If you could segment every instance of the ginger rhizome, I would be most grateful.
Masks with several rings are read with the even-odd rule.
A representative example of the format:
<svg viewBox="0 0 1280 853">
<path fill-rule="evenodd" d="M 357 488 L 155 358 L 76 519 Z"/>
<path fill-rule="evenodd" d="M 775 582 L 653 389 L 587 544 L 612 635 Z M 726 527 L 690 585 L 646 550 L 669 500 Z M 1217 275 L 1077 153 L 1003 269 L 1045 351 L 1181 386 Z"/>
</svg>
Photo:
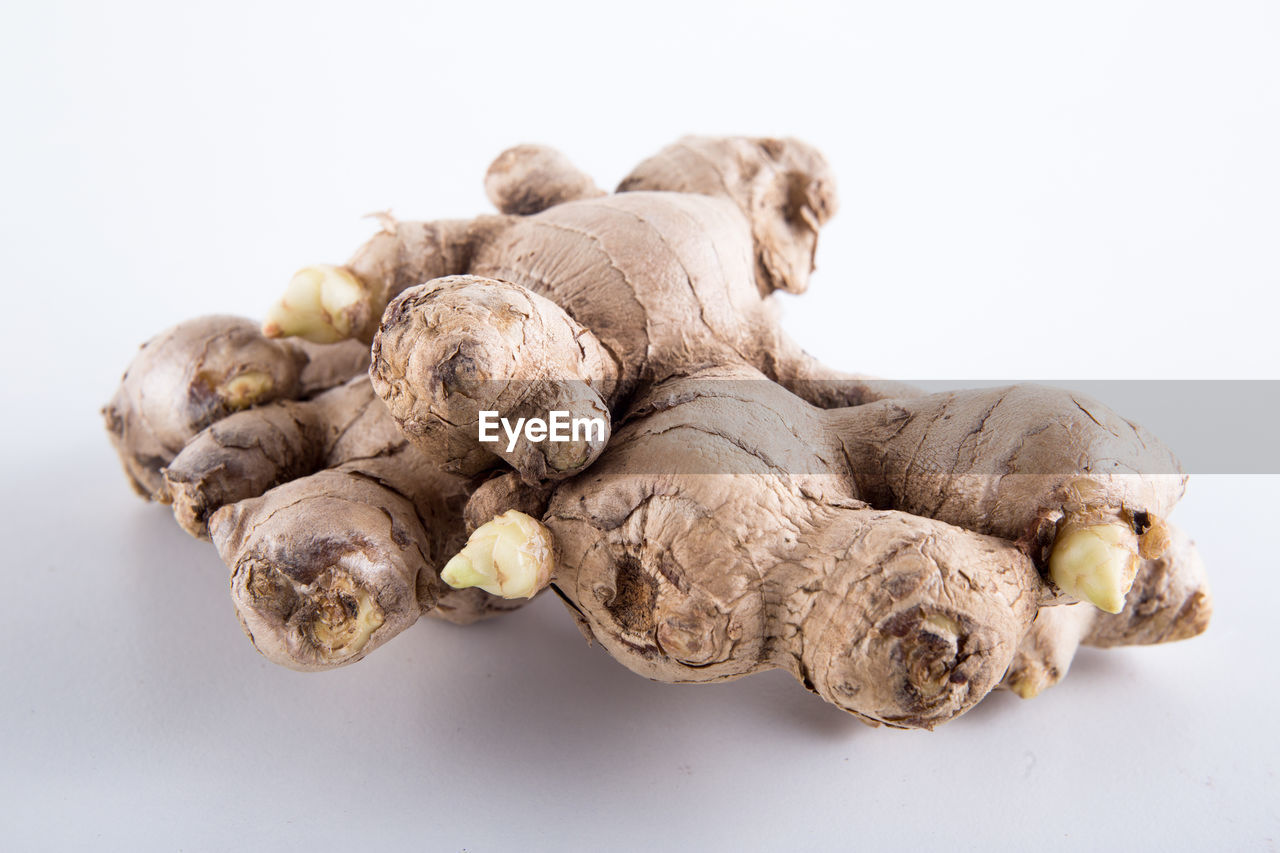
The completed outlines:
<svg viewBox="0 0 1280 853">
<path fill-rule="evenodd" d="M 400 434 L 385 407 L 374 395 L 367 377 L 359 377 L 306 401 L 278 401 L 225 418 L 199 434 L 164 472 L 178 522 L 195 535 L 208 534 L 231 571 L 232 598 L 252 643 L 270 659 L 296 669 L 322 669 L 357 660 L 412 624 L 423 612 L 463 624 L 520 604 L 476 590 L 455 590 L 439 578 L 442 566 L 465 545 L 464 511 L 469 491 L 466 481 L 438 469 Z M 544 574 L 550 575 L 550 552 L 546 552 Z"/>
<path fill-rule="evenodd" d="M 292 399 L 324 390 L 364 371 L 368 364 L 368 351 L 352 342 L 322 348 L 304 341 L 272 340 L 263 336 L 254 321 L 230 316 L 208 316 L 181 323 L 145 343 L 127 371 L 113 399 L 102 409 L 108 432 L 134 489 L 145 498 L 164 500 L 162 470 L 200 430 L 237 411 L 278 399 Z"/>
<path fill-rule="evenodd" d="M 632 670 L 665 681 L 705 683 L 781 667 L 823 698 L 869 723 L 930 728 L 963 712 L 1000 684 L 1028 698 L 1063 677 L 1078 646 L 1138 644 L 1186 638 L 1205 630 L 1212 607 L 1201 563 L 1189 538 L 1166 522 L 1187 481 L 1174 457 L 1155 437 L 1086 397 L 1034 386 L 926 395 L 904 385 L 837 372 L 816 362 L 780 330 L 773 293 L 806 291 L 821 227 L 837 210 L 834 182 L 819 152 L 793 139 L 687 138 L 644 161 L 609 195 L 556 151 L 520 145 L 497 158 L 484 182 L 498 213 L 467 220 L 400 221 L 381 214 L 379 232 L 346 263 L 305 266 L 267 313 L 261 334 L 225 317 L 196 321 L 158 338 L 136 359 L 106 417 L 127 470 L 144 495 L 168 502 L 185 530 L 211 539 L 230 568 L 236 610 L 256 647 L 273 660 L 299 669 L 324 669 L 358 660 L 426 613 L 463 622 L 500 612 L 551 586 L 588 636 Z M 604 429 L 551 442 L 529 430 L 497 443 L 483 438 L 488 418 L 527 422 L 557 417 L 598 421 Z M 352 377 L 356 351 L 369 356 L 369 377 Z"/>
</svg>

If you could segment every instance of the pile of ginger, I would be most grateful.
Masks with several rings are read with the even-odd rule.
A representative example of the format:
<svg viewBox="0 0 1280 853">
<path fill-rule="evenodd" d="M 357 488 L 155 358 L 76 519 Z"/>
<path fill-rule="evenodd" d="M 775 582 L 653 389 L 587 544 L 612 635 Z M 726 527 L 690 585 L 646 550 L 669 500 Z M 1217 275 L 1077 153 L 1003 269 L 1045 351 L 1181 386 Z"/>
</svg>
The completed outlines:
<svg viewBox="0 0 1280 853">
<path fill-rule="evenodd" d="M 143 345 L 104 414 L 108 430 L 136 492 L 170 506 L 183 529 L 213 543 L 229 568 L 234 606 L 253 645 L 270 660 L 298 670 L 324 670 L 360 660 L 426 614 L 465 624 L 513 609 L 548 587 L 562 600 L 586 636 L 634 672 L 666 682 L 713 682 L 780 667 L 824 699 L 870 724 L 929 729 L 966 711 L 997 686 L 1030 698 L 1063 677 L 1078 646 L 1147 644 L 1191 637 L 1207 628 L 1212 601 L 1191 540 L 1165 521 L 1187 484 L 1176 458 L 1144 429 L 1079 394 L 1034 385 L 928 395 L 902 384 L 841 373 L 817 363 L 781 331 L 773 294 L 807 289 L 820 228 L 836 211 L 834 182 L 820 153 L 796 140 L 690 137 L 642 162 L 608 195 L 559 153 L 539 145 L 510 148 L 489 167 L 484 188 L 499 212 L 466 220 L 403 222 L 381 215 L 381 229 L 345 264 L 304 267 L 261 324 L 225 315 L 182 322 Z M 546 419 L 555 413 L 601 426 L 560 441 L 540 440 L 532 430 L 484 442 L 483 418 Z"/>
</svg>

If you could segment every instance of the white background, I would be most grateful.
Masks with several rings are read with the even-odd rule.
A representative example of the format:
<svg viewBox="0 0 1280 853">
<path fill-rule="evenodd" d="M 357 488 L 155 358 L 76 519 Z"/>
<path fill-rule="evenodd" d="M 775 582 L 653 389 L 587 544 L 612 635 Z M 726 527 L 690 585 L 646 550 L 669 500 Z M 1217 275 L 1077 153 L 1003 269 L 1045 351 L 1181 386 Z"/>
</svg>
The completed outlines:
<svg viewBox="0 0 1280 853">
<path fill-rule="evenodd" d="M 1277 378 L 1276 289 L 1280 282 L 1280 13 L 1275 3 L 1111 3 L 630 4 L 9 4 L 0 15 L 0 266 L 3 271 L 3 653 L 0 657 L 0 826 L 9 849 L 66 848 L 88 842 L 105 849 L 380 849 L 389 843 L 435 850 L 776 849 L 1275 848 L 1280 841 L 1275 642 L 1280 583 L 1273 536 L 1278 477 L 1198 477 L 1175 518 L 1196 535 L 1214 578 L 1218 612 L 1207 636 L 1170 647 L 1082 653 L 1065 683 L 1029 703 L 1001 693 L 933 734 L 864 729 L 778 673 L 698 689 L 646 683 L 585 644 L 558 602 L 547 598 L 499 622 L 463 629 L 425 620 L 354 668 L 304 676 L 266 664 L 240 635 L 217 554 L 129 494 L 96 415 L 140 341 L 175 321 L 209 311 L 259 315 L 298 265 L 343 260 L 373 229 L 360 215 L 389 208 L 406 217 L 466 216 L 486 208 L 480 180 L 491 157 L 520 140 L 556 144 L 608 187 L 640 159 L 686 132 L 798 135 L 827 152 L 841 183 L 842 211 L 825 231 L 811 293 L 785 302 L 787 328 L 828 363 L 910 379 Z"/>
</svg>

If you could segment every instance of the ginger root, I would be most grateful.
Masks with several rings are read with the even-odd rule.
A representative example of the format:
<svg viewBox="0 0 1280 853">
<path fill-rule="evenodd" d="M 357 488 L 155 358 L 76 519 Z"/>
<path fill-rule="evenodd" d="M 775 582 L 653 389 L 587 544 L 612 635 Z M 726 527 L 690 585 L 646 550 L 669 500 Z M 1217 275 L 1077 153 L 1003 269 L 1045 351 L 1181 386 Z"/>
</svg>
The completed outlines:
<svg viewBox="0 0 1280 853">
<path fill-rule="evenodd" d="M 744 369 L 721 369 L 657 385 L 587 475 L 557 487 L 543 518 L 561 553 L 555 584 L 589 633 L 625 665 L 649 677 L 670 681 L 715 681 L 769 668 L 785 668 L 822 697 L 870 723 L 930 728 L 961 713 L 1001 682 L 1040 615 L 1094 608 L 1054 606 L 1064 592 L 1042 573 L 1028 546 L 1045 507 L 1080 492 L 1080 468 L 1059 469 L 1060 460 L 1037 456 L 1041 472 L 1016 485 L 1027 507 L 1004 516 L 972 513 L 968 504 L 929 517 L 900 510 L 917 488 L 934 488 L 937 482 L 898 480 L 896 501 L 871 501 L 860 475 L 872 467 L 849 437 L 866 437 L 883 416 L 877 405 L 820 410 Z M 952 455 L 940 435 L 938 451 L 965 461 L 946 474 L 967 480 L 991 465 L 1007 466 L 999 439 L 1017 443 L 1006 431 L 1054 410 L 1082 442 L 1091 430 L 1101 451 L 1110 448 L 1108 431 L 1049 389 L 1009 389 L 943 397 L 955 420 L 968 411 L 988 416 L 969 433 L 970 456 Z M 1168 508 L 1181 490 L 1181 477 L 1142 483 L 1119 477 L 1092 481 L 1091 497 L 1147 495 L 1152 508 Z M 1203 628 L 1204 611 L 1190 613 L 1175 596 L 1151 609 L 1138 623 L 1171 620 L 1192 634 Z M 876 443 L 880 454 L 894 454 L 911 440 L 905 429 Z M 1151 438 L 1149 447 L 1133 444 L 1128 460 L 1135 466 L 1162 450 Z M 925 412 L 943 400 L 923 396 L 904 404 Z M 1101 467 L 1105 457 L 1086 456 L 1085 467 Z"/>
<path fill-rule="evenodd" d="M 520 605 L 473 590 L 454 590 L 439 579 L 440 566 L 463 546 L 466 536 L 463 513 L 470 490 L 466 481 L 438 470 L 405 440 L 363 376 L 305 402 L 280 401 L 228 417 L 197 436 L 165 472 L 178 522 L 195 535 L 207 534 L 231 570 L 232 597 L 241 620 L 255 647 L 273 661 L 300 670 L 323 669 L 359 660 L 426 614 L 464 624 Z"/>
<path fill-rule="evenodd" d="M 160 334 L 144 344 L 123 377 L 120 388 L 102 411 L 109 435 L 136 493 L 151 500 L 166 500 L 161 471 L 200 430 L 233 413 L 269 401 L 303 397 L 338 384 L 368 368 L 368 352 L 353 341 L 326 347 L 290 341 L 271 341 L 262 335 L 253 321 L 229 316 L 208 316 L 184 322 Z"/>
<path fill-rule="evenodd" d="M 211 539 L 231 571 L 232 595 L 245 630 L 264 656 L 295 669 L 325 669 L 358 661 L 426 613 L 463 623 L 504 611 L 550 586 L 587 635 L 632 671 L 668 682 L 712 682 L 779 667 L 829 702 L 870 724 L 929 729 L 966 711 L 998 686 L 1032 697 L 1064 676 L 1078 645 L 1139 644 L 1192 637 L 1207 627 L 1212 603 L 1195 546 L 1167 521 L 1187 482 L 1173 454 L 1145 430 L 1081 395 L 1033 386 L 927 395 L 905 385 L 833 371 L 808 356 L 778 325 L 774 293 L 807 289 L 820 228 L 837 210 L 834 181 L 820 153 L 797 140 L 689 137 L 638 165 L 610 195 L 551 148 L 524 145 L 500 154 L 484 180 L 498 215 L 415 223 L 380 215 L 381 230 L 345 264 L 304 266 L 269 310 L 261 333 L 231 318 L 206 318 L 169 331 L 145 347 L 106 412 L 109 428 L 136 489 L 171 505 L 184 530 Z M 545 426 L 561 416 L 601 426 L 552 442 Z M 534 424 L 500 442 L 485 437 L 486 423 Z M 351 352 L 369 360 L 369 378 L 355 376 Z"/>
</svg>

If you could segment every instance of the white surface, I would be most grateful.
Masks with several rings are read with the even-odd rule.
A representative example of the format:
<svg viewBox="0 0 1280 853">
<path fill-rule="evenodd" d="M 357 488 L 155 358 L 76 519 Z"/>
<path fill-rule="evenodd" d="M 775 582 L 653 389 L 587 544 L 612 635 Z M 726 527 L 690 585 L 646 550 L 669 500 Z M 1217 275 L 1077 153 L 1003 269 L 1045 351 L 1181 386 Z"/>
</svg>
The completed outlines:
<svg viewBox="0 0 1280 853">
<path fill-rule="evenodd" d="M 482 4 L 427 5 L 30 4 L 1 11 L 0 257 L 7 281 L 2 456 L 6 651 L 0 662 L 0 825 L 9 848 L 253 849 L 414 846 L 435 849 L 1073 848 L 1275 848 L 1280 839 L 1275 631 L 1280 574 L 1271 534 L 1279 478 L 1199 478 L 1175 518 L 1196 535 L 1214 578 L 1218 614 L 1206 637 L 1169 647 L 1082 653 L 1066 682 L 1031 703 L 1000 694 L 933 734 L 864 729 L 777 673 L 702 689 L 648 684 L 585 645 L 555 599 L 472 630 L 423 622 L 355 668 L 302 676 L 266 664 L 240 635 L 216 554 L 128 493 L 95 415 L 139 342 L 175 320 L 216 310 L 258 315 L 297 265 L 343 259 L 371 229 L 357 215 L 390 207 L 407 216 L 467 215 L 485 207 L 479 179 L 491 156 L 517 140 L 554 143 L 609 185 L 641 158 L 686 131 L 793 134 L 827 152 L 841 179 L 843 211 L 825 232 L 812 293 L 787 303 L 787 326 L 829 363 L 906 378 L 1275 377 L 1280 177 L 1280 22 L 1274 3 L 1075 3 L 1052 12 L 1025 4 L 787 4 L 774 6 Z"/>
</svg>

